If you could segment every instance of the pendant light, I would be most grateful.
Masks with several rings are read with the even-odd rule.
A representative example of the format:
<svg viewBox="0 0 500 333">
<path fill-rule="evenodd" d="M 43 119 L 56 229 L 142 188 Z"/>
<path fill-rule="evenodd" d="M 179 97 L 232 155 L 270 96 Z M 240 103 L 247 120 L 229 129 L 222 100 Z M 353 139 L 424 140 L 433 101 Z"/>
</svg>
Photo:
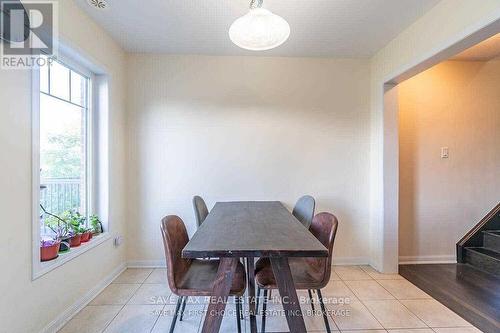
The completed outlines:
<svg viewBox="0 0 500 333">
<path fill-rule="evenodd" d="M 229 35 L 232 42 L 241 48 L 253 51 L 261 51 L 273 49 L 283 44 L 290 37 L 290 27 L 287 21 L 281 17 L 262 7 L 264 0 L 252 0 L 250 4 L 250 11 L 245 15 L 237 19 L 231 26 L 229 30 Z"/>
</svg>

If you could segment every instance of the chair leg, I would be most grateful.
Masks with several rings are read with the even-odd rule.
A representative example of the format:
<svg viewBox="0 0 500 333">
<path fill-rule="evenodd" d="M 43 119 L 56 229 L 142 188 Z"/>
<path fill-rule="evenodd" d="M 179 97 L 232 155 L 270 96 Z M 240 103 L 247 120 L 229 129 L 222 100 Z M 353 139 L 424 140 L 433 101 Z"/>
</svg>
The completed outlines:
<svg viewBox="0 0 500 333">
<path fill-rule="evenodd" d="M 177 303 L 174 315 L 170 328 L 169 333 L 173 333 L 175 328 L 176 323 L 178 314 L 183 298 L 184 297 L 179 297 Z"/>
<path fill-rule="evenodd" d="M 244 300 L 242 295 L 240 298 L 239 296 L 240 302 L 239 300 L 240 308 L 240 316 L 241 320 L 244 320 L 243 306 Z"/>
<path fill-rule="evenodd" d="M 311 304 L 312 311 L 314 312 L 315 310 L 314 302 L 311 290 L 309 289 L 308 288 L 308 293 Z"/>
<path fill-rule="evenodd" d="M 259 304 L 261 289 L 258 285 L 256 295 L 256 305 L 255 310 L 257 315 L 259 308 Z"/>
<path fill-rule="evenodd" d="M 261 333 L 265 333 L 266 315 L 267 306 L 268 298 L 268 290 L 266 289 L 264 289 L 263 302 L 262 300 L 263 308 L 262 314 L 261 329 Z"/>
<path fill-rule="evenodd" d="M 241 301 L 240 297 L 236 296 L 235 297 L 236 310 L 237 328 L 237 332 L 240 333 L 241 333 L 241 316 L 240 318 L 241 312 Z"/>
<path fill-rule="evenodd" d="M 318 288 L 317 292 L 320 303 L 321 308 L 326 329 L 327 333 L 331 333 L 330 327 L 328 321 L 327 313 L 325 307 L 320 288 L 319 290 Z"/>
<path fill-rule="evenodd" d="M 182 321 L 183 319 L 184 312 L 185 310 L 187 297 L 183 297 L 183 300 L 180 312 L 180 316 L 179 321 Z"/>
</svg>

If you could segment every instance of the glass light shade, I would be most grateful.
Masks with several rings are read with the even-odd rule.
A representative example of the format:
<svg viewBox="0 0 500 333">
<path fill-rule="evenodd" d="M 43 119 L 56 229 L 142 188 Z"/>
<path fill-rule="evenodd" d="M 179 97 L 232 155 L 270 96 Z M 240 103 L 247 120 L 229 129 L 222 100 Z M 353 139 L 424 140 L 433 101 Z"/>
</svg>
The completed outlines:
<svg viewBox="0 0 500 333">
<path fill-rule="evenodd" d="M 281 45 L 290 37 L 290 26 L 286 20 L 264 8 L 253 8 L 245 15 L 237 19 L 231 26 L 229 30 L 229 35 L 232 42 L 241 48 L 254 51 L 260 51 L 272 49 Z"/>
</svg>

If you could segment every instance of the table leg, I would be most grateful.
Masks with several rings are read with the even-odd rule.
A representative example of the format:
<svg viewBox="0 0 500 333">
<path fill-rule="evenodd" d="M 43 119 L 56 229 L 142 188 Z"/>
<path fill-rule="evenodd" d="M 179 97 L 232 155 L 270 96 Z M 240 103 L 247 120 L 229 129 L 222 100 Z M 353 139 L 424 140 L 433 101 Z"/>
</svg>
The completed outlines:
<svg viewBox="0 0 500 333">
<path fill-rule="evenodd" d="M 302 314 L 298 297 L 296 291 L 288 260 L 288 258 L 285 257 L 281 258 L 270 258 L 273 271 L 278 287 L 289 328 L 291 333 L 307 333 L 304 320 Z"/>
<path fill-rule="evenodd" d="M 257 333 L 256 313 L 256 309 L 255 286 L 255 279 L 254 257 L 249 257 L 251 258 L 246 258 L 247 264 L 247 271 L 248 295 L 249 313 L 250 327 L 251 333 Z"/>
<path fill-rule="evenodd" d="M 219 331 L 223 317 L 223 313 L 229 296 L 233 278 L 238 262 L 238 258 L 220 258 L 219 266 L 216 278 L 213 285 L 213 295 L 210 301 L 205 318 L 202 330 L 202 333 L 217 333 Z"/>
</svg>

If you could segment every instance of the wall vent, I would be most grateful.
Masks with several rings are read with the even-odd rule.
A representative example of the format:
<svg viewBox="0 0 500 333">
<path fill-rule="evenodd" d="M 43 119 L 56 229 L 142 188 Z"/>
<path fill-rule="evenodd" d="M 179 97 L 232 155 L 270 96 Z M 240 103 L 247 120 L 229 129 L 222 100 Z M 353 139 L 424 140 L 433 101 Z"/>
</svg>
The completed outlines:
<svg viewBox="0 0 500 333">
<path fill-rule="evenodd" d="M 90 5 L 95 8 L 100 10 L 107 9 L 108 7 L 108 2 L 105 0 L 88 0 L 89 5 Z"/>
</svg>

